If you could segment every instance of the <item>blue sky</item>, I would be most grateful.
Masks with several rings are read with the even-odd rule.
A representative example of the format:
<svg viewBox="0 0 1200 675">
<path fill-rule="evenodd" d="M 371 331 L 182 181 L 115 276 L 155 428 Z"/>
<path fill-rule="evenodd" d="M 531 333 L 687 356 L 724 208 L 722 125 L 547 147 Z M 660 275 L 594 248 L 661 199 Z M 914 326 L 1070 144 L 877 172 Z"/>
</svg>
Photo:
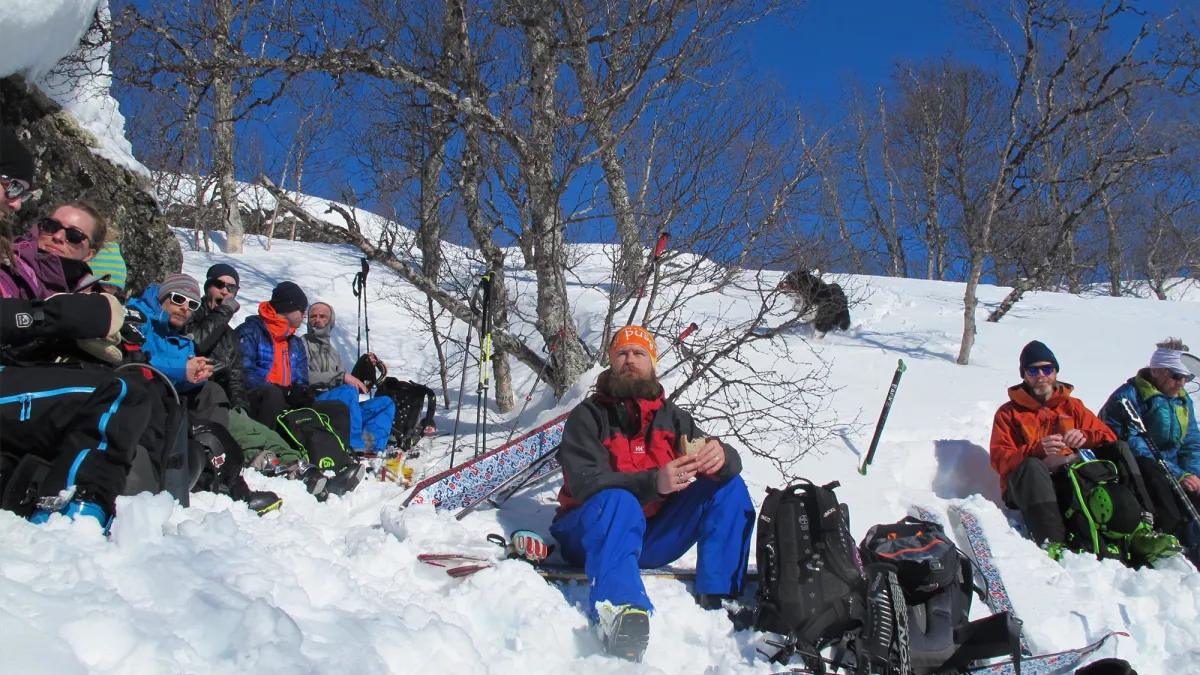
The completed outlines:
<svg viewBox="0 0 1200 675">
<path fill-rule="evenodd" d="M 789 21 L 773 18 L 754 27 L 748 34 L 747 47 L 753 69 L 763 76 L 781 83 L 794 103 L 834 105 L 849 84 L 856 79 L 868 87 L 874 88 L 888 77 L 897 61 L 921 61 L 940 58 L 949 54 L 971 61 L 990 59 L 990 55 L 962 39 L 970 30 L 959 24 L 946 0 L 811 0 Z"/>
</svg>

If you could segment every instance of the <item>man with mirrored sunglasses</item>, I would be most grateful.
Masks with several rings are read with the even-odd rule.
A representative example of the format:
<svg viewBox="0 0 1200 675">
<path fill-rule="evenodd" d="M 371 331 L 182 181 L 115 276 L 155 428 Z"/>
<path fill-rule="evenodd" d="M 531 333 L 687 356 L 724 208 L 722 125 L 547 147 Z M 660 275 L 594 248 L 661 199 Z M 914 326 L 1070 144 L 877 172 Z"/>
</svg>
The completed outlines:
<svg viewBox="0 0 1200 675">
<path fill-rule="evenodd" d="M 1136 500 L 1137 517 L 1153 522 L 1153 506 L 1131 451 L 1111 430 L 1078 399 L 1072 396 L 1073 386 L 1058 381 L 1059 364 L 1053 352 L 1043 343 L 1035 340 L 1025 346 L 1020 355 L 1020 371 L 1022 382 L 1007 389 L 1009 399 L 995 414 L 990 445 L 991 464 L 999 475 L 1002 496 L 1006 505 L 1021 512 L 1033 540 L 1044 548 L 1052 558 L 1060 558 L 1068 540 L 1068 527 L 1058 501 L 1054 481 L 1062 479 L 1064 466 L 1082 461 L 1081 451 L 1112 462 L 1116 467 L 1122 484 L 1128 487 Z M 1146 546 L 1155 543 L 1147 539 Z"/>
<path fill-rule="evenodd" d="M 1146 478 L 1146 485 L 1157 510 L 1159 527 L 1163 530 L 1177 535 L 1193 551 L 1200 543 L 1200 533 L 1188 525 L 1184 505 L 1178 502 L 1170 481 L 1176 481 L 1195 505 L 1200 509 L 1200 428 L 1197 423 L 1194 403 L 1185 389 L 1185 385 L 1196 377 L 1183 363 L 1181 355 L 1190 351 L 1187 345 L 1177 338 L 1171 338 L 1157 344 L 1147 366 L 1140 369 L 1111 395 L 1101 412 L 1101 418 L 1119 437 L 1128 442 Z M 1133 429 L 1123 408 L 1122 400 L 1131 402 L 1138 411 L 1146 428 L 1145 436 Z M 1163 471 L 1149 447 L 1146 436 L 1155 444 L 1170 470 L 1170 476 Z"/>
</svg>

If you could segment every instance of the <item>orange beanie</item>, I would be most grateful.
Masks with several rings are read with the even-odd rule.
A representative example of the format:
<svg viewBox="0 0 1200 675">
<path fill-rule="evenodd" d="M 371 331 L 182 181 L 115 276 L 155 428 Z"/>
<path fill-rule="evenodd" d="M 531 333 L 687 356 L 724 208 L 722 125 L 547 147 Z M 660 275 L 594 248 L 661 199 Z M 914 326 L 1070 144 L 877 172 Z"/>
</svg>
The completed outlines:
<svg viewBox="0 0 1200 675">
<path fill-rule="evenodd" d="M 614 335 L 610 347 L 609 354 L 611 362 L 613 353 L 622 347 L 631 344 L 639 345 L 649 352 L 653 367 L 657 367 L 657 352 L 654 336 L 643 327 L 636 325 L 631 325 L 620 328 Z"/>
</svg>

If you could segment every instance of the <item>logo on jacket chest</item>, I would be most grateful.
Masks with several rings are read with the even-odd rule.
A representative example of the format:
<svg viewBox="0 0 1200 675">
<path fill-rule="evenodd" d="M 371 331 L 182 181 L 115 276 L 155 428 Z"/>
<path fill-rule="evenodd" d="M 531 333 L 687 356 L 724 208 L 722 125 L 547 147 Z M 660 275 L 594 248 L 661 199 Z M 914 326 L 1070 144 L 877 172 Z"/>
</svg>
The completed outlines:
<svg viewBox="0 0 1200 675">
<path fill-rule="evenodd" d="M 644 440 L 640 438 L 631 440 L 630 445 L 630 449 L 632 454 L 646 455 L 646 444 Z"/>
</svg>

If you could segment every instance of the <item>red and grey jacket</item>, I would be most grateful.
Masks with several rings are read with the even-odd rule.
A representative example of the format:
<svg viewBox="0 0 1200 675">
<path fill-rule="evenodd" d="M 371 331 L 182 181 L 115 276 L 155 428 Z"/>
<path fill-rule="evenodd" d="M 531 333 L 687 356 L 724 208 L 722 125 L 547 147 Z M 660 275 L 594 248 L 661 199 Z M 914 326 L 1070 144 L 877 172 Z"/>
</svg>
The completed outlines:
<svg viewBox="0 0 1200 675">
<path fill-rule="evenodd" d="M 668 497 L 659 496 L 655 483 L 659 468 L 676 458 L 679 435 L 685 435 L 690 439 L 704 438 L 691 415 L 664 399 L 661 393 L 656 400 L 628 399 L 618 400 L 599 393 L 587 398 L 572 411 L 566 422 L 557 458 L 563 469 L 564 484 L 558 495 L 560 516 L 577 507 L 598 492 L 608 489 L 626 489 L 638 498 L 647 517 L 655 515 Z M 725 465 L 711 479 L 725 481 L 741 472 L 741 462 L 736 450 L 722 442 L 726 455 Z"/>
</svg>

